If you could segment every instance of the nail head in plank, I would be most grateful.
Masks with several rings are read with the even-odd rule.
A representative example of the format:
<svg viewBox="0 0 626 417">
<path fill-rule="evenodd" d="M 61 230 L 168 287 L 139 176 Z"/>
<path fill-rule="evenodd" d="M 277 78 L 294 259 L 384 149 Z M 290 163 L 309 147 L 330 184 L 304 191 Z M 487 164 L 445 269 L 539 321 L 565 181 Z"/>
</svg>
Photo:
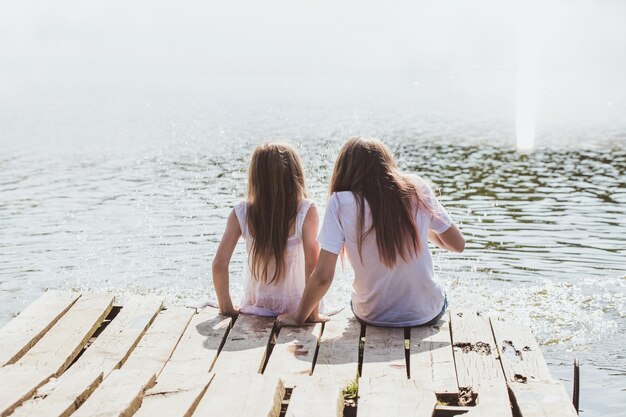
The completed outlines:
<svg viewBox="0 0 626 417">
<path fill-rule="evenodd" d="M 359 399 L 357 410 L 359 417 L 377 417 L 381 416 L 392 417 L 433 417 L 436 401 L 436 397 L 433 391 L 418 387 L 415 381 L 393 375 L 372 377 L 364 376 L 359 380 Z"/>
<path fill-rule="evenodd" d="M 560 382 L 537 382 L 521 383 L 513 382 L 509 384 L 511 390 L 520 413 L 524 417 L 576 417 L 577 414 L 563 386 Z"/>
<path fill-rule="evenodd" d="M 200 401 L 196 410 L 193 415 L 198 416 L 214 415 L 218 416 L 275 417 L 279 416 L 282 402 L 285 392 L 284 386 L 281 379 L 275 377 L 251 373 L 242 374 L 218 373 Z"/>
<path fill-rule="evenodd" d="M 458 395 L 458 385 L 451 341 L 449 315 L 445 314 L 435 326 L 420 326 L 411 328 L 410 369 L 410 377 L 417 382 L 418 386 L 433 390 L 439 394 L 451 394 Z"/>
<path fill-rule="evenodd" d="M 191 416 L 197 407 L 198 403 L 206 391 L 215 374 L 211 372 L 207 372 L 201 375 L 194 375 L 192 384 L 188 384 L 185 388 L 172 391 L 165 391 L 159 388 L 159 384 L 146 391 L 141 405 L 134 417 L 186 417 Z"/>
<path fill-rule="evenodd" d="M 78 406 L 80 406 L 102 381 L 103 375 L 102 371 L 85 369 L 73 374 L 69 377 L 53 379 L 43 387 L 38 390 L 34 399 L 24 402 L 10 417 L 63 417 L 68 416 L 74 412 Z"/>
<path fill-rule="evenodd" d="M 293 387 L 299 378 L 311 376 L 312 363 L 315 352 L 322 327 L 321 323 L 317 323 L 300 327 L 285 327 L 281 328 L 268 363 L 263 373 L 264 375 L 281 377 L 286 387 Z"/>
<path fill-rule="evenodd" d="M 154 373 L 140 370 L 125 370 L 117 369 L 112 372 L 76 412 L 71 416 L 78 417 L 121 417 L 132 416 L 140 406 L 145 389 L 153 385 L 156 377 Z"/>
<path fill-rule="evenodd" d="M 358 354 L 360 339 L 361 325 L 348 308 L 346 308 L 336 315 L 332 316 L 330 320 L 325 323 L 322 334 L 320 338 L 320 344 L 313 375 L 320 377 L 326 377 L 331 380 L 337 379 L 346 384 L 355 379 L 358 371 Z"/>
<path fill-rule="evenodd" d="M 213 368 L 216 373 L 226 372 L 231 373 L 248 373 L 253 374 L 258 373 L 265 358 L 266 350 L 273 327 L 275 318 L 239 314 L 232 328 L 227 337 L 226 342 Z"/>
<path fill-rule="evenodd" d="M 387 375 L 392 375 L 407 378 L 405 351 L 404 329 L 400 328 L 382 327 L 367 325 L 366 329 L 362 373 L 366 377 L 377 377 Z"/>
<path fill-rule="evenodd" d="M 343 390 L 347 384 L 340 380 L 330 378 L 324 373 L 322 377 L 312 376 L 305 379 L 301 379 L 293 390 L 291 395 L 286 413 L 286 417 L 339 417 L 343 416 L 344 403 L 343 394 Z"/>
<path fill-rule="evenodd" d="M 37 388 L 44 384 L 51 377 L 51 373 L 46 369 L 33 368 L 29 366 L 23 366 L 16 364 L 11 364 L 0 368 L 0 385 L 3 389 L 0 389 L 0 416 L 4 417 L 8 415 L 25 400 L 32 396 Z"/>
<path fill-rule="evenodd" d="M 23 366 L 28 366 L 39 369 L 45 369 L 55 376 L 60 375 L 71 363 L 88 341 L 111 310 L 114 297 L 109 294 L 91 294 L 81 296 L 76 302 L 38 342 L 16 363 Z"/>
<path fill-rule="evenodd" d="M 75 292 L 66 292 L 49 290 L 28 306 L 0 330 L 0 366 L 14 363 L 40 339 L 76 301 L 80 295 Z"/>
<path fill-rule="evenodd" d="M 123 366 L 124 369 L 150 369 L 158 375 L 170 358 L 176 346 L 180 340 L 191 319 L 196 313 L 195 309 L 183 307 L 169 307 L 158 314 L 154 321 L 145 333 L 136 346 Z"/>
<path fill-rule="evenodd" d="M 124 362 L 161 309 L 163 304 L 162 298 L 147 296 L 135 296 L 128 299 L 121 310 L 104 330 L 86 350 L 81 356 L 77 362 L 73 364 L 72 369 L 98 369 L 104 372 L 105 379 L 113 369 L 117 368 Z"/>
<path fill-rule="evenodd" d="M 492 318 L 491 323 L 493 331 L 499 351 L 502 365 L 506 378 L 510 382 L 548 381 L 552 380 L 549 370 L 539 346 L 529 327 L 517 322 Z"/>
</svg>

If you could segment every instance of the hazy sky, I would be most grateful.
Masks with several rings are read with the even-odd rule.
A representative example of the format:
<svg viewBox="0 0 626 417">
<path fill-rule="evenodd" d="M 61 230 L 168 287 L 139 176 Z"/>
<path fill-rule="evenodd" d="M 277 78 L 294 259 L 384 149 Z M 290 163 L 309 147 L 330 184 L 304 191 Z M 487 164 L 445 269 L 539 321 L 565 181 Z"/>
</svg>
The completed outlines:
<svg viewBox="0 0 626 417">
<path fill-rule="evenodd" d="M 55 1 L 3 0 L 0 4 L 0 53 L 2 64 L 18 71 L 47 69 L 78 70 L 110 69 L 184 73 L 293 73 L 354 71 L 369 73 L 434 69 L 444 66 L 514 66 L 516 21 L 521 12 L 515 2 L 498 0 L 460 1 L 274 1 L 188 1 L 184 2 L 100 0 L 90 1 L 66 0 Z M 542 34 L 542 66 L 549 71 L 619 66 L 623 69 L 626 62 L 626 2 L 615 0 L 521 1 L 522 12 L 532 10 L 534 24 Z"/>
<path fill-rule="evenodd" d="M 552 114 L 565 114 L 574 119 L 588 115 L 617 117 L 626 110 L 626 0 L 583 0 L 509 1 L 505 0 L 353 1 L 262 1 L 222 0 L 218 1 L 94 0 L 0 0 L 0 89 L 10 86 L 52 82 L 69 85 L 82 77 L 106 80 L 118 77 L 208 77 L 269 76 L 281 78 L 324 77 L 330 80 L 354 77 L 369 79 L 369 87 L 375 88 L 383 78 L 403 77 L 416 84 L 437 80 L 438 86 L 425 92 L 423 97 L 434 96 L 444 87 L 487 101 L 513 94 L 516 68 L 516 43 L 520 24 L 533 26 L 538 36 L 540 110 Z"/>
</svg>

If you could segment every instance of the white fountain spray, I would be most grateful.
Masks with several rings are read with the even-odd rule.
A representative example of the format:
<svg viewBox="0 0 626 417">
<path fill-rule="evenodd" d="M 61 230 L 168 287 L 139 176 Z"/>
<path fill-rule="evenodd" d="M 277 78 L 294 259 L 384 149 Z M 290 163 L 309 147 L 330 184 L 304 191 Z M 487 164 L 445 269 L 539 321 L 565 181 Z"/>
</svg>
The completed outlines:
<svg viewBox="0 0 626 417">
<path fill-rule="evenodd" d="M 517 31 L 517 52 L 516 75 L 516 126 L 517 148 L 519 152 L 531 152 L 535 147 L 535 136 L 537 100 L 538 66 L 538 43 L 539 23 L 536 15 L 533 11 L 534 7 L 525 7 L 518 10 Z"/>
</svg>

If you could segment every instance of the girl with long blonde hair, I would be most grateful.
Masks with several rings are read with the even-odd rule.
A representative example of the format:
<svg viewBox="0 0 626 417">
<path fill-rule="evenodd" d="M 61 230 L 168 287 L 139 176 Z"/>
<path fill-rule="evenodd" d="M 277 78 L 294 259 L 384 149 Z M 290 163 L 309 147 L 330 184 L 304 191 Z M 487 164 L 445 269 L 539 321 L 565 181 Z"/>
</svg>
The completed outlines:
<svg viewBox="0 0 626 417">
<path fill-rule="evenodd" d="M 343 146 L 337 158 L 331 180 L 330 193 L 323 224 L 318 239 L 321 249 L 317 266 L 307 283 L 302 299 L 296 312 L 279 316 L 280 325 L 298 325 L 305 321 L 328 289 L 333 279 L 338 255 L 345 252 L 354 271 L 353 291 L 351 304 L 355 316 L 368 324 L 397 327 L 414 326 L 434 323 L 444 314 L 447 304 L 444 289 L 434 274 L 428 240 L 444 249 L 456 252 L 463 251 L 465 242 L 461 233 L 426 182 L 416 175 L 405 175 L 399 172 L 395 159 L 381 141 L 370 138 L 356 137 L 348 140 Z"/>
<path fill-rule="evenodd" d="M 249 165 L 247 198 L 235 205 L 228 218 L 226 228 L 212 264 L 213 280 L 220 310 L 223 315 L 234 315 L 240 313 L 273 316 L 289 311 L 295 311 L 305 286 L 306 277 L 310 276 L 318 259 L 319 247 L 316 241 L 319 220 L 315 204 L 307 198 L 304 175 L 299 157 L 292 146 L 284 144 L 267 143 L 255 148 Z M 243 236 L 246 242 L 248 262 L 245 278 L 245 292 L 239 306 L 233 304 L 229 289 L 229 264 L 238 239 Z"/>
</svg>

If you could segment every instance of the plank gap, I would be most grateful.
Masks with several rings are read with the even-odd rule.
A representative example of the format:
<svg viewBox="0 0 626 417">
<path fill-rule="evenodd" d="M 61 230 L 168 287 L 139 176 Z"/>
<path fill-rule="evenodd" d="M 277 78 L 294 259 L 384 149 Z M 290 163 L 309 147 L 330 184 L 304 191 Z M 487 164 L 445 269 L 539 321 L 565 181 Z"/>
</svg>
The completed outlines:
<svg viewBox="0 0 626 417">
<path fill-rule="evenodd" d="M 366 336 L 366 327 L 367 327 L 365 323 L 359 320 L 361 326 L 358 347 L 358 358 L 357 377 L 360 377 L 362 375 L 362 371 L 364 359 L 364 351 Z"/>
<path fill-rule="evenodd" d="M 319 353 L 321 341 L 325 327 L 325 322 L 321 322 L 321 328 L 320 333 L 318 336 L 316 346 L 312 360 L 311 371 L 311 375 L 313 374 Z"/>
<path fill-rule="evenodd" d="M 280 327 L 277 321 L 274 321 L 268 340 L 259 371 L 262 374 L 265 370 L 269 361 L 271 355 L 277 342 L 277 339 L 280 332 Z"/>
<path fill-rule="evenodd" d="M 279 417 L 285 417 L 288 408 L 289 402 L 293 389 L 294 388 L 285 388 L 285 393 L 281 404 L 281 408 L 280 412 Z"/>
<path fill-rule="evenodd" d="M 411 335 L 411 328 L 409 327 L 405 327 L 404 330 L 404 346 L 405 360 L 407 379 L 410 379 L 410 357 Z"/>
<path fill-rule="evenodd" d="M 119 305 L 114 305 L 111 309 L 106 317 L 99 326 L 87 342 L 68 367 L 68 369 L 77 362 L 80 358 L 85 352 L 89 346 L 91 346 L 96 339 L 108 326 L 113 320 L 119 314 L 123 307 Z"/>
</svg>

